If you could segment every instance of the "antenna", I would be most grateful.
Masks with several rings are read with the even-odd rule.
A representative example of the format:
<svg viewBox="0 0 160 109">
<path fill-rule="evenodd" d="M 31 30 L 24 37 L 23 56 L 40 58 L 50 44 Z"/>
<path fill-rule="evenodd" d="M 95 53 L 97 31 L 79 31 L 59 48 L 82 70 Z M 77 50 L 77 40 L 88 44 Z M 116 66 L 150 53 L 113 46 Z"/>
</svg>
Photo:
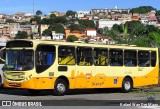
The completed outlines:
<svg viewBox="0 0 160 109">
<path fill-rule="evenodd" d="M 33 1 L 33 17 L 34 15 L 34 0 Z"/>
</svg>

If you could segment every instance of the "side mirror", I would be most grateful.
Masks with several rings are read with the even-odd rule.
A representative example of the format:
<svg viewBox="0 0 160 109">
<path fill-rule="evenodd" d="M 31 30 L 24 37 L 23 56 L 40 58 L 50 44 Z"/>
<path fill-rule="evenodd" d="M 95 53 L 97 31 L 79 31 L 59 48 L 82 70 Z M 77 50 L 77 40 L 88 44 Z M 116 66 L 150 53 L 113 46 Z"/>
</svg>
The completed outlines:
<svg viewBox="0 0 160 109">
<path fill-rule="evenodd" d="M 0 60 L 4 62 L 5 62 L 6 54 L 6 48 L 4 46 L 0 51 Z"/>
<path fill-rule="evenodd" d="M 4 72 L 4 70 L 5 70 L 4 65 L 1 70 Z"/>
</svg>

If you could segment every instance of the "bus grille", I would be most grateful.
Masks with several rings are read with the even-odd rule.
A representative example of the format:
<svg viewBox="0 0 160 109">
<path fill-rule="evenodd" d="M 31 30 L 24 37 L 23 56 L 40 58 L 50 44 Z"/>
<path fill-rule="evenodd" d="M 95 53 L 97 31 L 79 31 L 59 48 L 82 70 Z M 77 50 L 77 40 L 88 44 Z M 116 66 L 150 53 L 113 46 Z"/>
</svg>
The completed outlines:
<svg viewBox="0 0 160 109">
<path fill-rule="evenodd" d="M 4 74 L 4 75 L 7 80 L 14 81 L 23 81 L 24 79 L 24 73 L 22 72 L 6 72 L 6 74 Z"/>
</svg>

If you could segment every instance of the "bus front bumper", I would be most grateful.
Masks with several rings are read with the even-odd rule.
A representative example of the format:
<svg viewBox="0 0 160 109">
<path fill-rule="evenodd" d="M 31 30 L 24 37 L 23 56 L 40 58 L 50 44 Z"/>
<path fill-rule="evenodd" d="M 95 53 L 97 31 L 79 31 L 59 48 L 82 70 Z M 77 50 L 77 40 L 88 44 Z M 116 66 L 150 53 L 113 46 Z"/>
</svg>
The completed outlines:
<svg viewBox="0 0 160 109">
<path fill-rule="evenodd" d="M 44 78 L 41 77 L 39 78 L 31 78 L 30 80 L 23 82 L 12 81 L 4 80 L 4 82 L 3 86 L 7 88 L 16 88 L 31 89 L 54 89 L 54 83 L 56 79 L 57 78 L 53 78 L 43 77 Z"/>
</svg>

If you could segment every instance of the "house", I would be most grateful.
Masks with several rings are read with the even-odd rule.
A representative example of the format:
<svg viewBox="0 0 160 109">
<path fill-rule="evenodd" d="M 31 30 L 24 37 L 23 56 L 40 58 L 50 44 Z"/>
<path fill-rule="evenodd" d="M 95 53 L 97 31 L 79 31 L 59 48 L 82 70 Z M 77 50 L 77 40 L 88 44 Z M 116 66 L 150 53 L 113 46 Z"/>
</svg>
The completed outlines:
<svg viewBox="0 0 160 109">
<path fill-rule="evenodd" d="M 132 16 L 131 19 L 136 21 L 140 20 L 140 16 Z"/>
<path fill-rule="evenodd" d="M 9 24 L 10 28 L 10 37 L 13 37 L 11 38 L 15 37 L 19 30 L 20 31 L 21 31 L 20 26 L 20 24 L 18 23 L 11 23 Z"/>
<path fill-rule="evenodd" d="M 112 25 L 118 24 L 119 25 L 123 22 L 121 21 L 109 20 L 105 19 L 101 19 L 100 21 L 99 19 L 99 27 L 97 28 L 101 28 L 108 27 L 108 29 L 110 29 L 114 26 Z"/>
<path fill-rule="evenodd" d="M 45 25 L 45 23 L 43 26 L 43 24 L 39 26 L 39 35 L 41 36 L 44 30 L 48 29 L 49 25 Z"/>
<path fill-rule="evenodd" d="M 31 34 L 31 25 L 21 25 L 20 27 L 21 31 L 24 31 L 28 33 L 26 34 Z"/>
<path fill-rule="evenodd" d="M 86 28 L 86 35 L 89 36 L 95 37 L 97 33 L 96 29 L 94 28 Z"/>
<path fill-rule="evenodd" d="M 78 30 L 72 31 L 71 32 L 69 28 L 68 28 L 65 29 L 65 34 L 66 38 L 66 40 L 68 36 L 73 35 L 77 37 L 82 37 L 80 36 L 86 35 L 86 33 L 82 31 L 76 31 Z"/>
<path fill-rule="evenodd" d="M 57 33 L 54 31 L 52 31 L 52 38 L 53 40 L 64 39 L 65 38 L 65 34 L 61 33 Z"/>
</svg>

